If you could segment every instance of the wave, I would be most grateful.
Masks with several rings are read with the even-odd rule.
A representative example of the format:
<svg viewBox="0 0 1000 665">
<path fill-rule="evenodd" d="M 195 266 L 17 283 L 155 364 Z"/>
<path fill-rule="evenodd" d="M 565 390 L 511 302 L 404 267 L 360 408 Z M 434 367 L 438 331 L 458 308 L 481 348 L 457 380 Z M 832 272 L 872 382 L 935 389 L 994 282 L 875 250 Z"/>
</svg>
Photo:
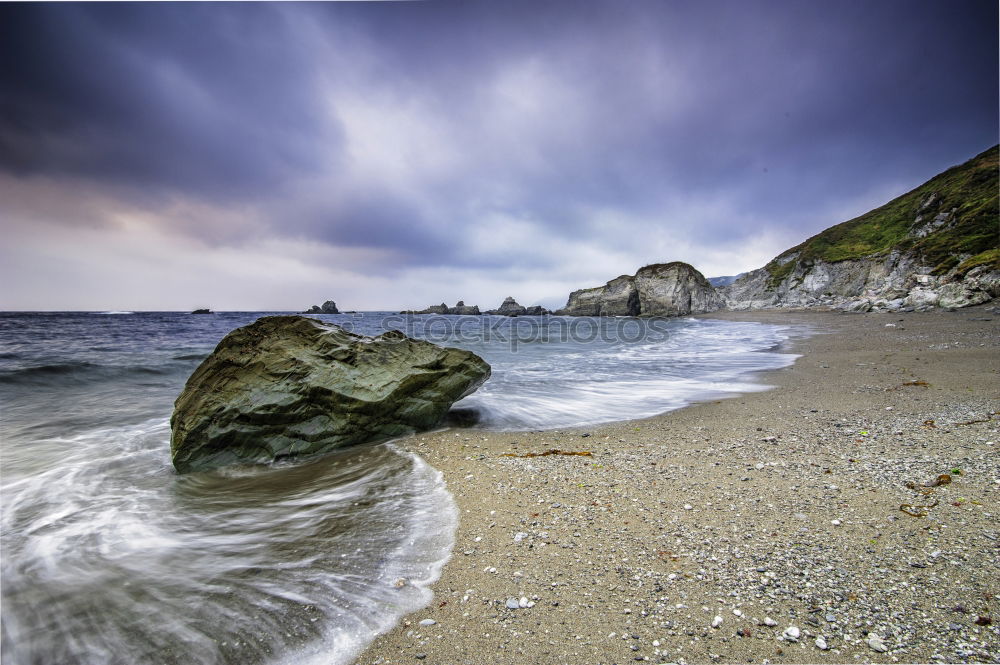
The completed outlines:
<svg viewBox="0 0 1000 665">
<path fill-rule="evenodd" d="M 175 373 L 175 369 L 167 367 L 138 365 L 134 366 L 124 366 L 106 365 L 83 361 L 47 364 L 4 370 L 0 370 L 0 384 L 35 386 L 48 385 L 78 385 L 90 382 L 125 379 L 132 377 L 168 376 Z"/>
<path fill-rule="evenodd" d="M 418 457 L 387 444 L 354 449 L 296 465 L 261 466 L 240 474 L 210 472 L 177 476 L 169 466 L 166 451 L 167 421 L 155 420 L 127 427 L 104 429 L 49 442 L 67 449 L 49 469 L 8 480 L 4 489 L 3 630 L 3 662 L 107 662 L 200 664 L 281 662 L 347 665 L 378 634 L 390 629 L 401 616 L 426 605 L 453 545 L 458 512 L 440 474 Z"/>
</svg>

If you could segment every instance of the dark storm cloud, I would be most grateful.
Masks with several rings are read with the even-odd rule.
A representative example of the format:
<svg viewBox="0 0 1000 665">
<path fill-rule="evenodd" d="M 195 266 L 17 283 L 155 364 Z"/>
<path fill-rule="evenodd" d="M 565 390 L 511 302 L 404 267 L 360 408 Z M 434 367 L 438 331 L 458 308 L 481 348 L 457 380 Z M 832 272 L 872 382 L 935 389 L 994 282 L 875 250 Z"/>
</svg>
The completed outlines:
<svg viewBox="0 0 1000 665">
<path fill-rule="evenodd" d="M 0 167 L 17 175 L 81 176 L 100 182 L 159 190 L 172 190 L 215 199 L 251 194 L 315 166 L 317 140 L 335 144 L 335 140 L 316 119 L 310 83 L 312 68 L 282 24 L 281 15 L 264 6 L 249 11 L 233 7 L 195 3 L 184 6 L 115 4 L 71 5 L 54 4 L 0 5 L 0 60 L 4 71 L 0 84 Z"/>
<path fill-rule="evenodd" d="M 458 2 L 289 4 L 0 5 L 0 170 L 17 177 L 76 177 L 144 201 L 167 195 L 191 197 L 216 206 L 251 200 L 272 232 L 340 246 L 389 249 L 398 265 L 494 266 L 522 262 L 554 266 L 573 241 L 619 247 L 639 255 L 662 229 L 697 245 L 736 243 L 761 231 L 759 223 L 803 237 L 842 219 L 828 217 L 850 200 L 864 201 L 900 185 L 911 186 L 997 142 L 997 4 L 986 1 L 877 0 L 870 2 L 735 1 L 638 1 L 628 2 Z M 503 242 L 504 219 L 535 228 L 536 243 Z"/>
</svg>

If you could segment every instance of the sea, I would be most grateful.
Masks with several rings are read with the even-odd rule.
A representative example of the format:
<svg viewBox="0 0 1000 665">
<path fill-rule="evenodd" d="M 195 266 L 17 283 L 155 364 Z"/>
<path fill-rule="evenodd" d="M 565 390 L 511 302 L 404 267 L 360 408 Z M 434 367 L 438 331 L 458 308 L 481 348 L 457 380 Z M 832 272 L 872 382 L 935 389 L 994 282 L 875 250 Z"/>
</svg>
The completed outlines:
<svg viewBox="0 0 1000 665">
<path fill-rule="evenodd" d="M 345 664 L 404 615 L 429 604 L 431 587 L 450 555 L 459 514 L 439 472 L 392 441 L 363 445 L 309 460 L 178 475 L 169 463 L 170 414 L 187 378 L 228 332 L 271 313 L 110 312 L 0 313 L 0 658 L 6 665 L 55 663 L 114 664 Z M 795 332 L 788 327 L 700 318 L 464 317 L 367 312 L 313 316 L 368 336 L 392 330 L 477 353 L 492 365 L 492 378 L 453 407 L 463 426 L 496 430 L 537 430 L 575 428 L 654 415 L 696 402 L 766 389 L 760 373 L 792 365 L 796 357 L 785 345 Z"/>
</svg>

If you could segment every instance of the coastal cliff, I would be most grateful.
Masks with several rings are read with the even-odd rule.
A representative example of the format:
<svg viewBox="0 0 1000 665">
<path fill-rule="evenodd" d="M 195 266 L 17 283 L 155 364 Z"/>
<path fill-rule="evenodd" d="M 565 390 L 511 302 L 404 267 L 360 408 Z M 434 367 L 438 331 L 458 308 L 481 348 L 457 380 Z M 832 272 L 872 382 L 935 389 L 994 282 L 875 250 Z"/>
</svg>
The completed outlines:
<svg viewBox="0 0 1000 665">
<path fill-rule="evenodd" d="M 747 273 L 719 291 L 729 309 L 744 310 L 776 307 L 803 307 L 824 306 L 857 311 L 959 307 L 980 304 L 1000 295 L 1000 217 L 998 213 L 998 147 L 994 146 L 965 163 L 945 171 L 919 187 L 866 214 L 827 229 L 777 256 L 762 268 Z"/>
<path fill-rule="evenodd" d="M 604 286 L 574 291 L 570 294 L 566 307 L 557 311 L 557 315 L 582 316 L 680 316 L 714 311 L 720 309 L 723 303 L 715 289 L 701 273 L 688 264 L 681 262 L 644 266 L 633 276 L 623 275 L 607 282 Z"/>
</svg>

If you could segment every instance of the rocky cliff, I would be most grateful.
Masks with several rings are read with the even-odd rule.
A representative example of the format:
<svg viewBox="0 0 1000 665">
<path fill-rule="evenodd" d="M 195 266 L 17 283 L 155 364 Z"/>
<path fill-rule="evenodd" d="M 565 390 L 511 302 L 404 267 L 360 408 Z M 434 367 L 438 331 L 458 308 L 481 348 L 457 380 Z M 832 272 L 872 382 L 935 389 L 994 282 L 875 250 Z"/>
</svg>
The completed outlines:
<svg viewBox="0 0 1000 665">
<path fill-rule="evenodd" d="M 994 147 L 963 164 L 947 170 L 921 186 L 864 215 L 832 227 L 779 255 L 765 266 L 742 276 L 733 283 L 718 290 L 730 309 L 827 306 L 857 311 L 966 306 L 982 303 L 1000 295 L 1000 215 L 998 211 L 998 147 Z"/>
<path fill-rule="evenodd" d="M 680 316 L 714 311 L 721 308 L 722 302 L 716 291 L 701 273 L 686 263 L 674 262 L 663 264 L 655 264 L 641 268 L 634 276 L 622 275 L 608 282 L 603 286 L 575 291 L 570 294 L 566 307 L 557 311 L 557 315 L 584 316 Z"/>
</svg>

